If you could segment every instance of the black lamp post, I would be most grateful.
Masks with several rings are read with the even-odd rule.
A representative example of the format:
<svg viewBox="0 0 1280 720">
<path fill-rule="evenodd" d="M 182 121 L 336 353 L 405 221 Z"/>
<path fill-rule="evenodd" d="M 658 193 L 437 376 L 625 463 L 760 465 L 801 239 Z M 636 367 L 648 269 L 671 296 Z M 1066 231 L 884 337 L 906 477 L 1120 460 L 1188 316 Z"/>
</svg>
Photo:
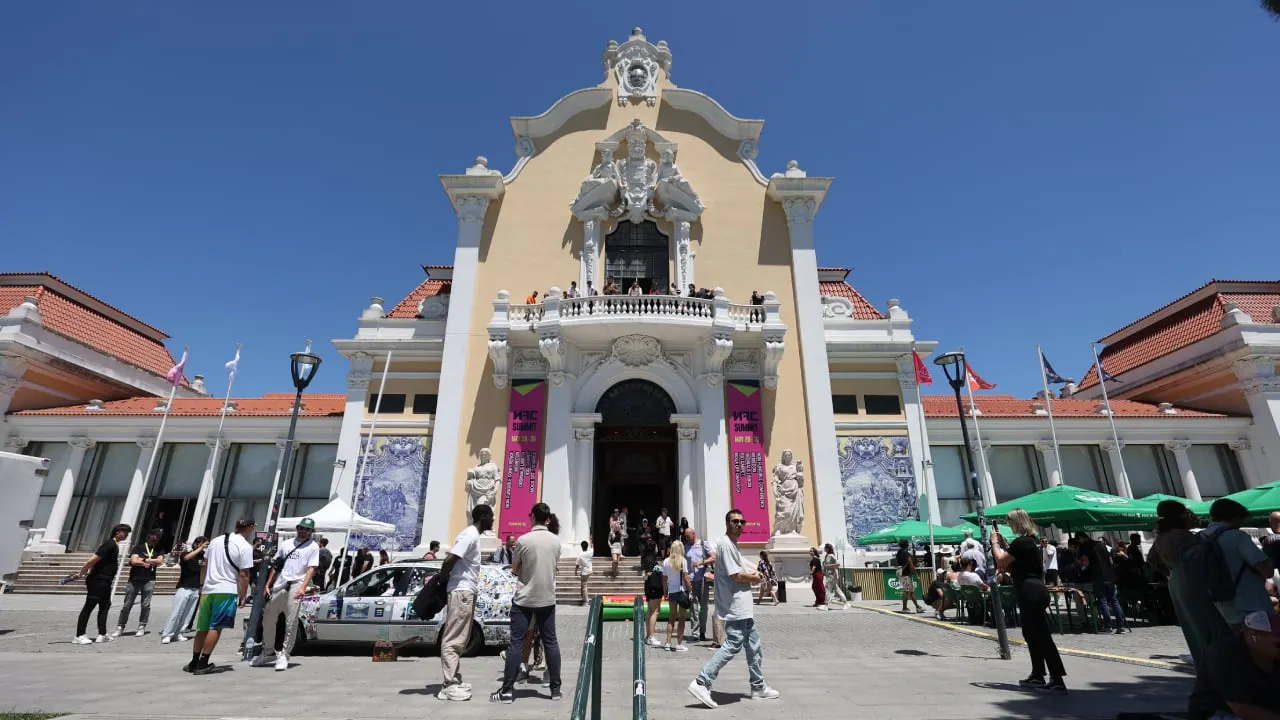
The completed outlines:
<svg viewBox="0 0 1280 720">
<path fill-rule="evenodd" d="M 961 389 L 968 376 L 964 352 L 952 352 L 939 355 L 933 362 L 942 367 L 947 379 L 955 394 L 966 457 L 970 470 L 970 479 L 971 491 L 975 499 L 980 538 L 986 555 L 988 565 L 998 574 L 988 530 L 972 446 L 964 416 L 964 408 L 961 396 Z M 1001 659 L 1011 659 L 1011 654 L 1003 610 L 1003 604 L 998 583 L 992 583 L 994 590 L 992 597 L 993 618 L 997 633 Z"/>
<path fill-rule="evenodd" d="M 291 377 L 296 390 L 286 442 L 281 478 L 274 495 L 270 500 L 265 531 L 268 535 L 264 559 L 252 580 L 251 595 L 253 606 L 246 631 L 243 648 L 243 659 L 249 660 L 255 652 L 255 638 L 261 625 L 265 602 L 265 585 L 276 543 L 276 526 L 293 465 L 296 429 L 304 391 L 314 378 L 322 361 L 320 357 L 311 352 L 311 341 L 307 339 L 305 351 L 291 353 Z M 264 643 L 274 643 L 274 638 L 264 638 Z"/>
</svg>

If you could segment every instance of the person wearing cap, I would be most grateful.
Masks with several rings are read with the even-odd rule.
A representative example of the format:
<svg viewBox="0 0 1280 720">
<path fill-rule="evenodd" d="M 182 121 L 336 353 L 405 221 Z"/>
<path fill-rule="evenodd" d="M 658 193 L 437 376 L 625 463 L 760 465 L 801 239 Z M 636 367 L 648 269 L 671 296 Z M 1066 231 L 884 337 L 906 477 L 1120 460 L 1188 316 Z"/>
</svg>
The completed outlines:
<svg viewBox="0 0 1280 720">
<path fill-rule="evenodd" d="M 1280 718 L 1280 617 L 1263 611 L 1245 614 L 1241 633 L 1221 640 L 1210 648 L 1207 660 L 1198 669 L 1195 685 L 1188 702 L 1189 720 L 1208 720 L 1212 718 Z"/>
<path fill-rule="evenodd" d="M 311 518 L 304 518 L 297 525 L 295 538 L 282 543 L 277 551 L 268 576 L 267 585 L 269 595 L 263 618 L 263 633 L 264 647 L 262 653 L 253 659 L 252 666 L 259 667 L 274 663 L 275 670 L 283 671 L 289 668 L 288 656 L 292 649 L 296 636 L 301 601 L 319 565 L 319 545 L 311 539 L 316 525 Z M 285 630 L 284 643 L 278 654 L 274 649 L 278 618 L 284 613 Z"/>
</svg>

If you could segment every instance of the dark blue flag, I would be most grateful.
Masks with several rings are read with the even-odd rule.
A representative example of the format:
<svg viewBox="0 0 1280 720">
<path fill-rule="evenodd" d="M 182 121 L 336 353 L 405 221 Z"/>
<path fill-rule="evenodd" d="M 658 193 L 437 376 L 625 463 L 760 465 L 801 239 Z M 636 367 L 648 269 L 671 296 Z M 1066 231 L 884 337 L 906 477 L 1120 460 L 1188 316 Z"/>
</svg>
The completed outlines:
<svg viewBox="0 0 1280 720">
<path fill-rule="evenodd" d="M 1120 383 L 1123 381 L 1118 380 L 1105 370 L 1105 368 L 1099 358 L 1098 366 L 1102 382 L 1111 381 L 1109 382 Z"/>
<path fill-rule="evenodd" d="M 1060 376 L 1053 368 L 1041 351 L 1040 355 L 1046 383 L 1052 385 L 1069 383 L 1072 380 Z"/>
</svg>

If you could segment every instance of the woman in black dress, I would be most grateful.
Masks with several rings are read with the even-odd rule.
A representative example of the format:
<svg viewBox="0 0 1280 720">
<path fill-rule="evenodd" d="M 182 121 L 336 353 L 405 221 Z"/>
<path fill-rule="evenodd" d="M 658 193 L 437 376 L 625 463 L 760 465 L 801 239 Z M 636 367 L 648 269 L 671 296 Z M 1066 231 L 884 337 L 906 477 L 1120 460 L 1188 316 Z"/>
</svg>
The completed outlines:
<svg viewBox="0 0 1280 720">
<path fill-rule="evenodd" d="M 993 551 L 997 567 L 1011 573 L 1021 619 L 1024 639 L 1032 660 L 1032 674 L 1018 683 L 1022 687 L 1052 694 L 1065 694 L 1067 689 L 1063 680 L 1066 672 L 1051 634 L 1047 611 L 1051 599 L 1045 586 L 1041 551 L 1035 525 L 1023 509 L 1015 509 L 1007 514 L 1008 525 L 1019 537 L 1008 543 L 998 532 L 992 531 Z M 1046 668 L 1050 680 L 1045 680 Z"/>
</svg>

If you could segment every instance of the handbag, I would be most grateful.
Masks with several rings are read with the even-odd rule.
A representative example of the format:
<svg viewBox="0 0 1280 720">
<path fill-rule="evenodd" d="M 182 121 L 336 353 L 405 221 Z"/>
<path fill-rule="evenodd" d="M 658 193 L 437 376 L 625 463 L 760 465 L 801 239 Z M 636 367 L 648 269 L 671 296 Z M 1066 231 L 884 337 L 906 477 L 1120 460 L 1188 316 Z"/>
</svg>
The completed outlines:
<svg viewBox="0 0 1280 720">
<path fill-rule="evenodd" d="M 440 575 L 436 574 L 429 578 L 412 602 L 412 609 L 417 618 L 423 621 L 429 621 L 447 606 L 447 583 L 440 582 Z"/>
</svg>

